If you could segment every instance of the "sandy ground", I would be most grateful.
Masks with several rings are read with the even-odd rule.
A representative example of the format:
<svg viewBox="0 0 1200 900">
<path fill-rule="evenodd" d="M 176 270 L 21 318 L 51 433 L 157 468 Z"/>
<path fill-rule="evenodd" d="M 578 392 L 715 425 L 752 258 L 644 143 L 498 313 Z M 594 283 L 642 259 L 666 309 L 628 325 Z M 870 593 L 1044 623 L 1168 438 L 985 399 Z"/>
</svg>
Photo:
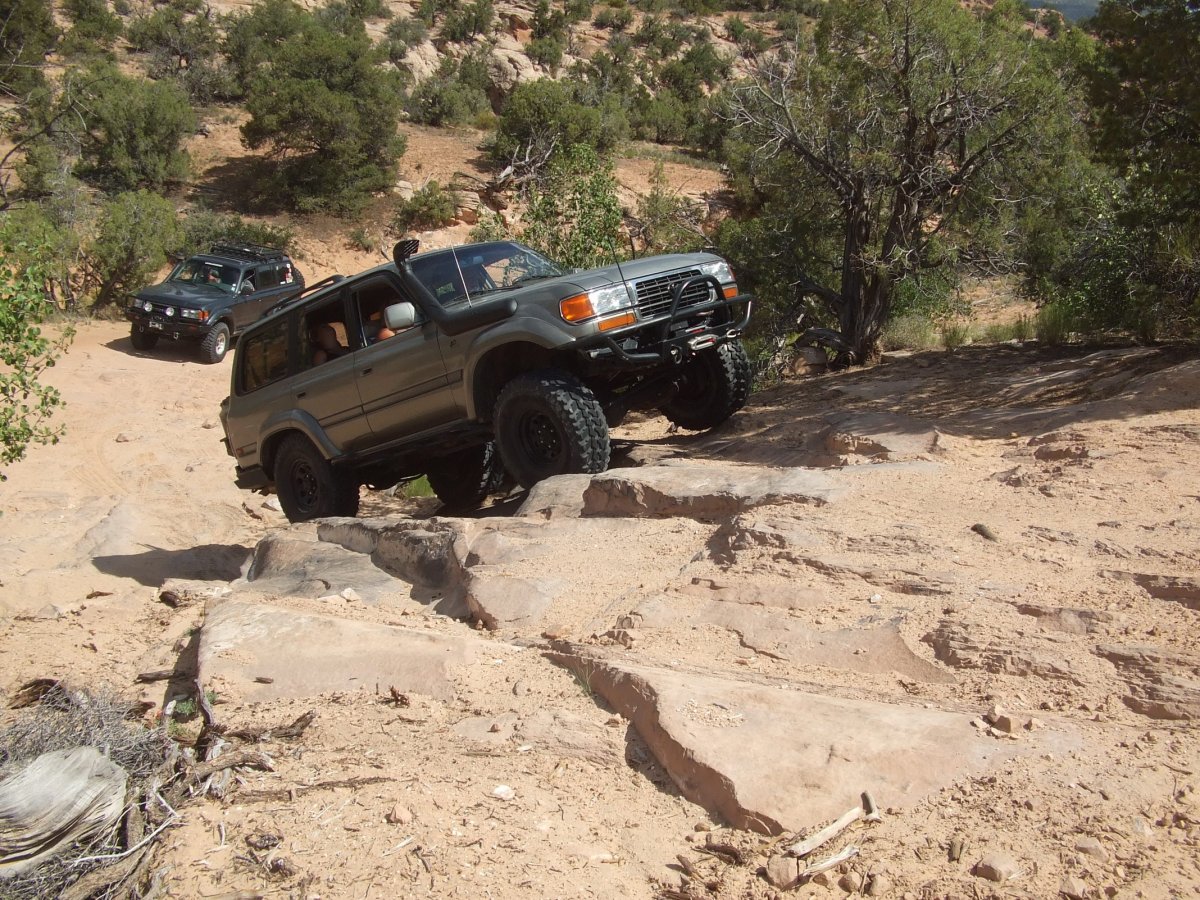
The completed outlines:
<svg viewBox="0 0 1200 900">
<path fill-rule="evenodd" d="M 665 666 L 750 672 L 759 680 L 789 679 L 850 695 L 984 713 L 996 702 L 1073 737 L 1052 747 L 1019 734 L 1013 745 L 1035 747 L 910 805 L 886 809 L 884 822 L 860 834 L 861 858 L 797 890 L 797 896 L 836 897 L 872 878 L 874 895 L 914 897 L 1055 896 L 1063 886 L 1089 897 L 1189 897 L 1200 884 L 1197 793 L 1197 598 L 1184 589 L 1200 575 L 1200 494 L 1196 477 L 1198 377 L 1194 352 L 978 347 L 889 358 L 879 369 L 790 383 L 756 395 L 746 409 L 714 436 L 671 435 L 659 419 L 635 422 L 620 433 L 625 458 L 679 455 L 761 463 L 812 450 L 816 423 L 832 411 L 905 413 L 937 426 L 939 446 L 917 467 L 846 466 L 856 490 L 831 507 L 771 508 L 819 537 L 823 548 L 806 558 L 755 551 L 726 566 L 692 555 L 710 539 L 701 524 L 671 519 L 640 524 L 645 572 L 643 599 L 661 592 L 671 565 L 700 578 L 820 591 L 826 600 L 790 615 L 825 630 L 873 618 L 896 621 L 911 651 L 955 677 L 945 684 L 811 666 L 759 651 L 714 627 L 647 633 L 640 657 Z M 273 726 L 315 708 L 321 715 L 300 742 L 271 744 L 275 773 L 248 773 L 224 801 L 196 800 L 162 839 L 156 858 L 170 896 L 676 897 L 687 859 L 695 897 L 782 897 L 758 873 L 773 844 L 765 837 L 731 830 L 681 794 L 634 731 L 581 680 L 549 662 L 527 642 L 494 639 L 495 659 L 455 676 L 453 696 L 390 702 L 384 685 L 289 702 L 216 697 L 221 721 Z M 51 676 L 163 705 L 177 688 L 135 685 L 135 675 L 181 659 L 203 614 L 197 606 L 172 610 L 157 600 L 165 578 L 235 579 L 259 540 L 287 525 L 260 497 L 237 492 L 216 417 L 231 365 L 202 366 L 185 347 L 135 354 L 120 323 L 84 324 L 71 350 L 49 376 L 66 398 L 63 440 L 10 467 L 0 491 L 0 690 L 5 696 L 28 679 Z M 465 622 L 382 607 L 360 613 L 378 621 L 405 621 L 444 635 L 472 633 Z M 1002 885 L 971 875 L 970 867 L 991 850 L 1012 856 L 1020 874 Z M 571 560 L 571 578 L 599 586 L 571 602 L 611 608 L 600 564 Z M 245 840 L 260 831 L 280 835 L 290 870 L 273 874 Z M 576 739 L 549 752 L 510 734 L 534 734 L 549 714 Z M 438 504 L 367 496 L 363 506 L 373 514 L 430 515 Z M 1122 670 L 1100 647 L 1151 647 L 1162 665 Z M 1154 598 L 1132 576 L 1177 578 L 1180 598 Z M 745 854 L 741 864 L 698 850 L 713 833 Z M 1137 702 L 1170 687 L 1179 719 Z M 869 447 L 838 447 L 843 462 L 870 463 Z M 938 655 L 937 634 L 958 654 Z M 869 565 L 891 574 L 873 583 Z M 970 529 L 983 523 L 998 542 Z"/>
</svg>

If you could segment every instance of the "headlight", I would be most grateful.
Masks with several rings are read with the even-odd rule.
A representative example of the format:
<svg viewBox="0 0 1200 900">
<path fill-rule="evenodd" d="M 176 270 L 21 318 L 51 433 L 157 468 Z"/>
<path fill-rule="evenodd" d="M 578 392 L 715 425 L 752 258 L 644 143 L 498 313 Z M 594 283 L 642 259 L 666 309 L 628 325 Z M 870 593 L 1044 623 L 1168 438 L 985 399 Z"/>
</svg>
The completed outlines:
<svg viewBox="0 0 1200 900">
<path fill-rule="evenodd" d="M 175 307 L 167 307 L 164 311 L 165 316 L 170 317 L 174 317 L 176 313 Z"/>
<path fill-rule="evenodd" d="M 700 267 L 700 271 L 704 274 L 713 276 L 723 287 L 722 293 L 727 300 L 737 296 L 738 292 L 734 274 L 730 266 L 724 260 L 712 263 L 708 263 Z"/>
<path fill-rule="evenodd" d="M 209 313 L 205 310 L 185 308 L 180 308 L 179 313 L 181 318 L 194 320 L 202 322 L 207 320 Z"/>
<path fill-rule="evenodd" d="M 142 309 L 146 312 L 149 313 L 153 311 L 153 303 L 150 301 L 145 301 L 140 304 Z"/>
<path fill-rule="evenodd" d="M 579 322 L 629 307 L 630 303 L 628 292 L 624 284 L 616 284 L 568 297 L 560 302 L 560 313 L 565 320 L 572 323 Z"/>
<path fill-rule="evenodd" d="M 700 266 L 700 271 L 706 275 L 711 275 L 724 285 L 735 281 L 734 274 L 730 266 L 724 261 L 718 261 Z"/>
</svg>

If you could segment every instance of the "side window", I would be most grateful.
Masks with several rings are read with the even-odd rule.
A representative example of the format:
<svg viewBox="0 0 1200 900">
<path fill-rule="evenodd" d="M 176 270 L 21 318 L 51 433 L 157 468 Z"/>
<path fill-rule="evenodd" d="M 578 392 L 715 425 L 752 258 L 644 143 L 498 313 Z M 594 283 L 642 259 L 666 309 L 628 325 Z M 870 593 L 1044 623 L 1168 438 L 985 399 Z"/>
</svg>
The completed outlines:
<svg viewBox="0 0 1200 900">
<path fill-rule="evenodd" d="M 282 318 L 266 328 L 261 329 L 243 339 L 244 343 L 238 358 L 241 364 L 240 379 L 241 393 L 248 393 L 288 375 L 288 319 Z"/>
<path fill-rule="evenodd" d="M 306 309 L 301 318 L 301 344 L 300 363 L 302 367 L 309 368 L 352 353 L 359 343 L 352 340 L 345 313 L 345 305 L 340 298 Z"/>
<path fill-rule="evenodd" d="M 384 311 L 388 306 L 406 301 L 396 284 L 388 277 L 382 276 L 357 286 L 352 295 L 354 304 L 358 312 L 358 319 L 362 327 L 361 346 L 367 346 L 393 336 L 397 333 L 384 324 Z"/>
<path fill-rule="evenodd" d="M 254 274 L 254 278 L 257 289 L 262 290 L 277 287 L 281 282 L 281 276 L 280 265 L 276 264 L 269 264 L 258 267 Z"/>
<path fill-rule="evenodd" d="M 440 253 L 412 261 L 413 273 L 430 291 L 443 306 L 466 297 L 467 292 L 454 257 L 451 253 Z"/>
</svg>

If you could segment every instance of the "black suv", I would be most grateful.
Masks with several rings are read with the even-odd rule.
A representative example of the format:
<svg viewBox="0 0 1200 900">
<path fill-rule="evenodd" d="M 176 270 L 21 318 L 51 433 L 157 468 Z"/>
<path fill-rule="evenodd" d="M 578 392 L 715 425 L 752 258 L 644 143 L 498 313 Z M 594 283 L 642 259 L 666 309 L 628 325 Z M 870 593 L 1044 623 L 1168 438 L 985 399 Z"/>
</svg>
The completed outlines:
<svg viewBox="0 0 1200 900">
<path fill-rule="evenodd" d="M 708 253 L 653 256 L 585 271 L 568 271 L 528 247 L 507 240 L 473 244 L 416 255 L 417 241 L 403 241 L 395 247 L 395 261 L 307 293 L 250 329 L 238 344 L 230 394 L 220 410 L 228 451 L 236 461 L 239 487 L 277 490 L 283 510 L 292 521 L 357 513 L 360 484 L 380 489 L 425 474 L 438 497 L 451 506 L 477 505 L 510 477 L 525 487 L 556 474 L 604 472 L 611 457 L 609 431 L 631 409 L 656 409 L 680 427 L 699 430 L 718 426 L 747 402 L 752 368 L 738 337 L 750 318 L 751 296 L 739 293 L 732 270 L 722 258 Z"/>
<path fill-rule="evenodd" d="M 192 256 L 175 267 L 164 282 L 141 289 L 126 309 L 126 316 L 132 321 L 130 340 L 136 350 L 151 351 L 161 338 L 199 342 L 202 359 L 210 363 L 220 363 L 234 339 L 280 302 L 299 294 L 304 288 L 304 278 L 290 258 L 280 250 L 249 244 L 217 243 L 208 253 Z"/>
</svg>

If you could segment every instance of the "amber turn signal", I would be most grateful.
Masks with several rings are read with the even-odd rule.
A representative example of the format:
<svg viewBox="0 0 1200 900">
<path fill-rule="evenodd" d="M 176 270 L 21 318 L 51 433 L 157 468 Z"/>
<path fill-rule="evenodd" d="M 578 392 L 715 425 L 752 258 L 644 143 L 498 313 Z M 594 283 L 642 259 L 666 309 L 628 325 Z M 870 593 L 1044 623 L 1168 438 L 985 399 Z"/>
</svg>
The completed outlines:
<svg viewBox="0 0 1200 900">
<path fill-rule="evenodd" d="M 586 320 L 596 315 L 588 294 L 584 293 L 563 299 L 560 303 L 560 313 L 563 319 L 572 323 Z"/>
<path fill-rule="evenodd" d="M 632 312 L 625 312 L 604 320 L 598 323 L 598 329 L 603 332 L 628 325 L 634 324 L 637 320 L 636 315 Z"/>
<path fill-rule="evenodd" d="M 723 288 L 723 294 L 726 299 L 731 299 L 737 295 L 738 291 L 736 284 L 728 285 Z"/>
</svg>

